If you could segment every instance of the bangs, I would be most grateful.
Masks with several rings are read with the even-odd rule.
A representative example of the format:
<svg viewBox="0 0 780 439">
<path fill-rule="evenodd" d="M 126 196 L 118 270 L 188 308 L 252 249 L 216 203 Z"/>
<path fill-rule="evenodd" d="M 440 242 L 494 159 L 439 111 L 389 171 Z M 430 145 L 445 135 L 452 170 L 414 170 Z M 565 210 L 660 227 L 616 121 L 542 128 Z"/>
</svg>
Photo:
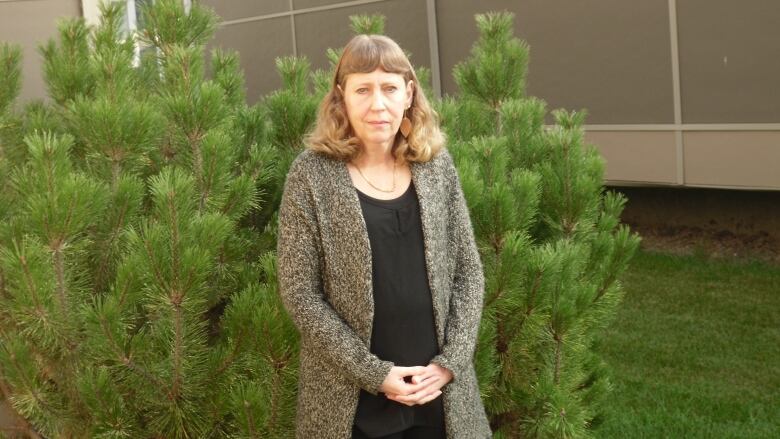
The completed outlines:
<svg viewBox="0 0 780 439">
<path fill-rule="evenodd" d="M 388 73 L 402 74 L 406 80 L 410 79 L 411 66 L 406 56 L 400 47 L 392 40 L 386 37 L 378 35 L 358 35 L 351 40 L 344 49 L 336 74 L 335 80 L 337 84 L 343 84 L 347 75 L 354 73 L 370 73 L 379 68 Z"/>
</svg>

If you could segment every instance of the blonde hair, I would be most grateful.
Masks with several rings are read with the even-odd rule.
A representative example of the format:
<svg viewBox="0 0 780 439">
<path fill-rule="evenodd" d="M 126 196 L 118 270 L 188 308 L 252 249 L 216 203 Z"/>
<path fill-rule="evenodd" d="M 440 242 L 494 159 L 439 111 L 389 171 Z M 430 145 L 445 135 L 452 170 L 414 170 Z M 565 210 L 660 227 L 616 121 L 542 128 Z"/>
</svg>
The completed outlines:
<svg viewBox="0 0 780 439">
<path fill-rule="evenodd" d="M 396 136 L 392 151 L 397 161 L 418 162 L 427 162 L 439 152 L 444 142 L 444 136 L 438 126 L 438 117 L 426 98 L 411 64 L 403 51 L 396 42 L 386 36 L 376 35 L 357 35 L 351 39 L 344 49 L 336 68 L 331 88 L 321 103 L 315 127 L 305 140 L 308 148 L 342 160 L 350 160 L 358 155 L 362 146 L 361 141 L 355 136 L 349 121 L 342 93 L 338 88 L 345 89 L 347 75 L 354 73 L 370 73 L 379 68 L 388 73 L 402 74 L 405 83 L 413 81 L 413 96 L 411 105 L 406 114 L 413 125 L 408 137 L 404 138 L 399 131 Z"/>
</svg>

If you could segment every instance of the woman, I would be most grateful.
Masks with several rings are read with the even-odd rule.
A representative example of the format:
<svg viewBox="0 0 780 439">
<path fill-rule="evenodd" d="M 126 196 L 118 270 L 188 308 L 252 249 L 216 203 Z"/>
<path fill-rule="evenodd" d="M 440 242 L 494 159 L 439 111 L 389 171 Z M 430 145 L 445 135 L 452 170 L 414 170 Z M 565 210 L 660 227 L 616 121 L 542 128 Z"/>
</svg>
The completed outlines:
<svg viewBox="0 0 780 439">
<path fill-rule="evenodd" d="M 295 159 L 288 174 L 279 215 L 278 265 L 280 291 L 285 306 L 301 334 L 300 374 L 296 428 L 297 438 L 485 438 L 491 435 L 480 396 L 472 361 L 481 312 L 484 280 L 468 212 L 451 157 L 442 146 L 443 137 L 407 57 L 395 42 L 385 36 L 359 35 L 347 44 L 336 69 L 332 88 L 322 101 L 315 129 L 308 139 L 308 148 Z"/>
</svg>

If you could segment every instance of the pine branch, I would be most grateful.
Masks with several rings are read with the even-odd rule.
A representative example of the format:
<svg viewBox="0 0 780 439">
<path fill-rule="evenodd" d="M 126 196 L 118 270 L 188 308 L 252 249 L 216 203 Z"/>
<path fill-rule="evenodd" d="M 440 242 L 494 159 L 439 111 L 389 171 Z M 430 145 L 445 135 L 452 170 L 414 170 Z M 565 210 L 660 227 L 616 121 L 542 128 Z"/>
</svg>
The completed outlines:
<svg viewBox="0 0 780 439">
<path fill-rule="evenodd" d="M 174 318 L 174 345 L 173 362 L 174 370 L 173 385 L 171 386 L 170 395 L 171 399 L 178 399 L 180 395 L 180 389 L 182 378 L 181 361 L 183 354 L 182 316 L 181 303 L 181 295 L 173 297 L 172 302 Z"/>
<path fill-rule="evenodd" d="M 216 184 L 214 180 L 218 169 L 218 154 L 210 154 L 210 159 L 207 166 L 201 165 L 204 169 L 209 171 L 203 174 L 208 175 L 208 179 L 204 178 L 201 187 L 199 188 L 201 193 L 199 199 L 199 211 L 203 212 L 204 211 L 208 200 L 211 195 L 211 187 Z"/>
<path fill-rule="evenodd" d="M 15 242 L 15 246 L 17 246 L 17 251 L 20 264 L 23 270 L 23 277 L 28 290 L 33 300 L 36 312 L 40 318 L 44 318 L 46 314 L 41 301 L 26 258 L 24 254 L 21 254 L 21 250 Z"/>
<path fill-rule="evenodd" d="M 59 415 L 48 403 L 40 398 L 37 391 L 35 391 L 35 385 L 33 381 L 22 367 L 18 364 L 16 354 L 10 350 L 6 344 L 2 344 L 0 347 L 6 352 L 7 356 L 16 372 L 21 379 L 23 385 L 26 386 L 30 394 L 37 403 L 39 407 L 50 412 L 50 416 L 53 416 L 55 420 Z M 8 339 L 6 331 L 2 331 L 1 338 Z M 47 373 L 47 377 L 51 376 Z"/>
<path fill-rule="evenodd" d="M 349 17 L 351 30 L 355 34 L 384 34 L 385 18 L 382 14 L 375 14 L 373 15 L 354 15 Z"/>
<path fill-rule="evenodd" d="M 118 305 L 120 308 L 124 306 L 128 291 L 129 291 L 129 287 L 130 283 L 129 282 L 125 282 L 120 293 L 119 298 Z"/>
<path fill-rule="evenodd" d="M 180 259 L 178 250 L 180 245 L 180 235 L 177 211 L 175 203 L 175 195 L 172 191 L 167 193 L 167 201 L 170 218 L 171 234 L 171 238 L 170 242 L 172 262 L 172 270 L 173 277 L 171 290 L 169 290 L 174 322 L 173 381 L 170 392 L 172 399 L 178 399 L 179 397 L 182 376 L 181 363 L 183 352 L 182 315 L 181 304 L 185 294 L 181 287 L 179 280 Z"/>
<path fill-rule="evenodd" d="M 563 356 L 562 347 L 562 338 L 559 332 L 555 331 L 553 337 L 555 341 L 555 352 L 554 356 L 555 360 L 554 365 L 554 384 L 558 386 L 560 379 Z"/>
<path fill-rule="evenodd" d="M 251 406 L 248 401 L 244 401 L 244 413 L 246 418 L 248 422 L 248 426 L 250 434 L 253 439 L 255 438 L 260 439 L 261 437 L 257 430 L 254 419 L 250 410 Z"/>
<path fill-rule="evenodd" d="M 273 374 L 273 378 L 271 386 L 271 406 L 268 424 L 268 431 L 272 432 L 276 430 L 275 426 L 279 415 L 279 402 L 282 383 L 279 371 L 275 366 Z"/>
<path fill-rule="evenodd" d="M 162 289 L 169 289 L 168 285 L 163 275 L 159 270 L 156 264 L 151 264 L 155 278 Z M 141 239 L 146 255 L 150 261 L 154 261 L 155 252 L 152 248 L 147 238 L 144 235 Z"/>
<path fill-rule="evenodd" d="M 203 135 L 200 128 L 196 128 L 193 132 L 188 134 L 187 137 L 190 143 L 190 147 L 193 158 L 193 172 L 197 186 L 203 193 L 204 189 L 204 169 L 201 145 Z M 199 210 L 203 211 L 205 204 L 205 198 L 202 196 L 199 203 Z"/>
<path fill-rule="evenodd" d="M 94 394 L 96 399 L 98 400 L 100 404 L 99 406 L 106 408 L 111 407 L 110 401 L 106 399 L 104 394 L 99 387 Z M 117 414 L 112 412 L 114 424 L 115 426 L 119 426 L 122 424 L 122 420 L 115 415 Z"/>
<path fill-rule="evenodd" d="M 209 376 L 208 381 L 212 381 L 234 363 L 235 359 L 238 357 L 238 353 L 247 333 L 247 329 L 242 326 L 240 331 L 237 337 L 233 348 L 226 358 L 225 358 L 217 369 L 213 371 L 211 375 Z"/>
<path fill-rule="evenodd" d="M 6 427 L 1 429 L 22 432 L 32 439 L 44 439 L 25 418 L 18 413 L 12 405 L 8 404 L 7 407 L 9 407 L 15 423 L 20 427 Z M 7 383 L 1 378 L 0 379 L 0 401 L 9 401 L 12 393 Z M 0 370 L 0 376 L 2 376 L 2 374 Z"/>
<path fill-rule="evenodd" d="M 627 258 L 629 252 L 633 252 L 633 250 L 628 250 L 633 247 L 625 245 L 617 247 L 621 250 L 615 255 L 613 255 L 611 263 L 609 267 L 609 275 L 602 284 L 598 290 L 592 302 L 594 303 L 599 301 L 613 283 L 617 280 L 617 276 L 623 271 L 616 266 L 623 258 Z"/>
<path fill-rule="evenodd" d="M 105 255 L 100 260 L 100 264 L 96 271 L 95 285 L 99 288 L 96 289 L 101 289 L 105 281 L 104 277 L 107 276 L 108 268 L 107 268 L 110 260 L 109 255 L 111 247 L 113 246 L 115 241 L 122 232 L 122 224 L 124 223 L 124 219 L 128 209 L 127 203 L 120 205 L 119 213 L 117 220 L 111 228 L 111 232 L 108 240 L 104 242 Z M 124 299 L 124 293 L 121 298 Z M 123 299 L 120 304 L 123 302 Z"/>
<path fill-rule="evenodd" d="M 0 267 L 0 299 L 5 299 L 10 298 L 10 293 L 7 291 L 4 273 L 2 269 L 2 267 Z"/>
<path fill-rule="evenodd" d="M 115 189 L 120 177 L 121 171 L 121 158 L 117 157 L 120 153 L 116 152 L 112 154 L 111 161 L 111 188 Z"/>
<path fill-rule="evenodd" d="M 604 281 L 598 290 L 595 296 L 592 301 L 593 304 L 599 301 L 613 283 L 616 281 L 618 273 L 616 269 L 611 265 L 612 270 L 610 270 L 610 274 Z"/>
<path fill-rule="evenodd" d="M 515 411 L 508 411 L 498 414 L 494 414 L 490 419 L 490 427 L 493 432 L 498 432 L 502 430 L 505 426 L 510 426 L 516 424 L 521 418 L 520 414 Z M 511 436 L 504 436 L 507 437 L 513 437 Z"/>
<path fill-rule="evenodd" d="M 103 334 L 110 343 L 112 350 L 120 363 L 125 365 L 129 370 L 137 374 L 148 381 L 154 388 L 160 391 L 165 388 L 164 384 L 150 372 L 141 366 L 137 364 L 127 355 L 123 351 L 114 338 L 112 333 L 107 326 L 108 324 L 103 317 L 99 315 L 100 326 Z"/>
<path fill-rule="evenodd" d="M 44 366 L 38 371 L 44 376 L 45 380 L 49 381 L 56 386 L 58 382 L 53 371 L 57 370 L 56 364 L 51 364 L 51 359 L 38 350 L 34 343 L 28 342 L 24 344 L 30 351 L 38 362 L 39 361 Z M 13 340 L 9 335 L 8 328 L 0 326 L 0 340 Z M 14 360 L 16 358 L 11 351 L 9 351 L 5 343 L 1 346 L 8 352 L 9 356 L 13 356 Z"/>
<path fill-rule="evenodd" d="M 74 377 L 77 376 L 77 362 L 74 358 L 76 351 L 77 343 L 74 338 L 64 338 L 63 344 L 60 348 L 60 353 L 62 360 L 59 367 L 53 368 L 52 373 L 56 372 L 59 380 L 53 380 L 68 397 L 72 408 L 76 412 L 83 411 L 84 407 L 81 398 L 73 384 Z M 67 291 L 65 271 L 65 265 L 63 252 L 64 240 L 57 240 L 53 251 L 52 260 L 55 277 L 55 289 L 57 293 L 58 300 L 62 315 L 68 322 L 72 321 Z"/>
<path fill-rule="evenodd" d="M 11 106 L 18 96 L 21 89 L 21 71 L 22 51 L 20 45 L 13 45 L 4 42 L 0 44 L 0 77 L 4 78 L 0 88 L 0 115 L 4 114 Z"/>
<path fill-rule="evenodd" d="M 497 323 L 496 336 L 496 351 L 501 355 L 505 354 L 508 350 L 509 342 L 506 337 L 504 319 L 499 319 Z M 502 366 L 506 366 L 504 363 Z"/>
<path fill-rule="evenodd" d="M 62 245 L 58 244 L 54 249 L 53 256 L 53 261 L 57 294 L 62 313 L 67 316 L 69 314 L 69 310 L 66 295 L 66 290 L 64 270 L 64 264 L 62 250 Z"/>
<path fill-rule="evenodd" d="M 525 315 L 529 316 L 533 310 L 533 304 L 537 294 L 541 286 L 541 282 L 544 274 L 544 270 L 538 271 L 534 280 L 533 287 L 532 287 L 528 298 L 526 303 L 527 303 L 526 311 Z"/>
<path fill-rule="evenodd" d="M 180 239 L 179 223 L 175 201 L 175 193 L 171 191 L 166 194 L 168 209 L 170 216 L 171 235 L 170 244 L 172 263 L 172 269 L 171 271 L 173 276 L 171 294 L 172 292 L 172 302 L 178 306 L 181 302 L 184 292 L 180 290 L 179 278 L 180 262 L 179 248 L 181 244 Z"/>
<path fill-rule="evenodd" d="M 273 367 L 273 378 L 271 386 L 271 412 L 268 423 L 268 431 L 272 432 L 279 416 L 279 402 L 282 391 L 282 382 L 280 372 L 286 367 L 289 360 L 289 353 L 282 358 L 278 359 L 274 358 L 273 354 L 274 350 L 272 345 L 273 335 L 269 329 L 268 322 L 264 326 L 265 339 L 267 343 L 266 352 L 270 352 L 269 359 Z"/>
<path fill-rule="evenodd" d="M 540 288 L 544 271 L 538 271 L 532 287 L 526 300 L 526 309 L 521 319 L 510 332 L 506 333 L 503 342 L 507 347 L 506 351 L 511 340 L 514 340 L 520 333 L 531 314 L 534 310 L 533 304 L 536 296 Z M 502 364 L 503 368 L 507 364 Z"/>
<path fill-rule="evenodd" d="M 571 209 L 572 201 L 570 157 L 570 146 L 567 138 L 563 143 L 563 156 L 562 160 L 564 168 L 564 174 L 563 178 L 564 188 L 563 194 L 564 202 L 563 223 L 563 230 L 566 236 L 570 236 L 574 228 Z"/>
</svg>

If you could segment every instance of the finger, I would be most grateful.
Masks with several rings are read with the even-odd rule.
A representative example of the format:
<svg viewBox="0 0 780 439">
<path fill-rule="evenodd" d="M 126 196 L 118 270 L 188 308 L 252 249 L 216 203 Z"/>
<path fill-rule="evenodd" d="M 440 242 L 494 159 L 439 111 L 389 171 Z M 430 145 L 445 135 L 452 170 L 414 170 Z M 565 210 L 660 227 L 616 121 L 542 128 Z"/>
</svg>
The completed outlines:
<svg viewBox="0 0 780 439">
<path fill-rule="evenodd" d="M 401 394 L 396 396 L 395 400 L 401 402 L 411 402 L 415 403 L 421 399 L 429 395 L 429 394 L 439 390 L 440 386 L 436 388 L 436 383 L 440 381 L 438 378 L 431 378 L 423 383 L 425 386 L 416 392 L 408 394 Z"/>
<path fill-rule="evenodd" d="M 420 383 L 414 384 L 403 382 L 395 382 L 386 390 L 395 394 L 405 396 L 420 392 L 422 390 L 433 384 L 435 379 L 440 379 L 437 377 L 431 377 Z"/>
<path fill-rule="evenodd" d="M 431 377 L 420 383 L 416 384 L 408 383 L 404 381 L 397 381 L 390 383 L 386 389 L 385 393 L 390 393 L 399 396 L 406 396 L 417 393 L 434 384 L 436 379 L 437 381 L 441 377 Z"/>
<path fill-rule="evenodd" d="M 431 377 L 436 375 L 436 373 L 432 371 L 427 371 L 427 372 L 420 375 L 413 375 L 411 380 L 413 384 L 418 384 L 427 379 Z"/>
<path fill-rule="evenodd" d="M 439 397 L 442 393 L 442 390 L 438 390 L 424 398 L 418 401 L 417 405 L 422 405 L 434 400 Z"/>
<path fill-rule="evenodd" d="M 419 383 L 415 384 L 409 384 L 405 383 L 403 392 L 399 392 L 401 396 L 409 396 L 413 394 L 426 393 L 428 392 L 425 390 L 434 385 L 441 380 L 441 377 L 436 376 L 432 376 Z"/>
<path fill-rule="evenodd" d="M 403 396 L 399 396 L 394 400 L 401 403 L 408 404 L 423 404 L 423 401 L 431 400 L 435 398 L 435 394 L 440 391 L 437 389 L 426 392 L 423 392 L 413 395 L 405 397 Z"/>
</svg>

